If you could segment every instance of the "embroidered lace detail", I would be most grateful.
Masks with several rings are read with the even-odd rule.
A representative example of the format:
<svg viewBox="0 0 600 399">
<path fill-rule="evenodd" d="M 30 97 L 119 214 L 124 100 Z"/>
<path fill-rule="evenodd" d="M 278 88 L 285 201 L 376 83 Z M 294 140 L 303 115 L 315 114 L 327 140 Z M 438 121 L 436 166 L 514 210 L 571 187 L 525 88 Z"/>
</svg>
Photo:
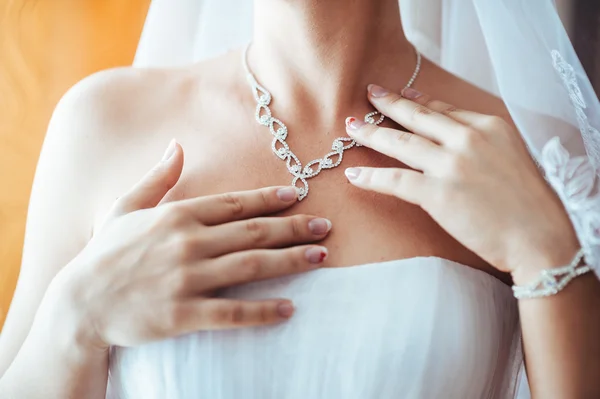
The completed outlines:
<svg viewBox="0 0 600 399">
<path fill-rule="evenodd" d="M 597 171 L 600 161 L 600 132 L 591 125 L 585 113 L 586 105 L 572 65 L 566 62 L 558 51 L 552 50 L 553 66 L 559 74 L 569 94 L 570 99 L 576 113 L 579 127 L 582 135 L 588 156 L 571 157 L 569 153 L 561 143 L 559 137 L 554 137 L 545 144 L 541 156 L 541 163 L 545 170 L 547 179 L 560 197 L 570 215 L 585 253 L 588 264 L 595 268 L 596 272 L 600 277 L 600 194 L 598 190 L 598 176 Z"/>
<path fill-rule="evenodd" d="M 573 67 L 565 61 L 561 54 L 556 50 L 552 51 L 553 64 L 561 78 L 568 91 L 570 99 L 574 107 L 576 114 L 578 123 L 584 142 L 589 157 L 596 170 L 600 169 L 600 132 L 590 124 L 587 116 L 585 112 L 587 105 L 584 99 Z"/>
</svg>

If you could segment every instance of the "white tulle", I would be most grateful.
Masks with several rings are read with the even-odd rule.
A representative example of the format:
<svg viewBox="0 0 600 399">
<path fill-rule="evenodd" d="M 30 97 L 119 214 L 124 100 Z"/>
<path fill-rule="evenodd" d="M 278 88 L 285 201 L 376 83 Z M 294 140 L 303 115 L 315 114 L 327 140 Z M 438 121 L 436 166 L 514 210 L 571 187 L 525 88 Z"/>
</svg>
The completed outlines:
<svg viewBox="0 0 600 399">
<path fill-rule="evenodd" d="M 219 332 L 202 332 L 134 348 L 112 348 L 108 399 L 318 399 L 417 399 L 513 398 L 521 359 L 517 306 L 510 288 L 486 273 L 439 258 L 417 258 L 345 268 L 317 270 L 303 275 L 256 283 L 228 290 L 225 296 L 252 299 L 286 296 L 294 301 L 298 311 L 291 320 L 278 326 Z"/>
</svg>

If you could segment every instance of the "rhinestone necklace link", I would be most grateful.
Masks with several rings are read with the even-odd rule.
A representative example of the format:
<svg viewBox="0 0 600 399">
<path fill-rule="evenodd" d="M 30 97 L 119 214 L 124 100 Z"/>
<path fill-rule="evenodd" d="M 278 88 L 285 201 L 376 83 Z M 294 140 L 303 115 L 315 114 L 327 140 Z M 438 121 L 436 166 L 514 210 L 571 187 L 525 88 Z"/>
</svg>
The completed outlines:
<svg viewBox="0 0 600 399">
<path fill-rule="evenodd" d="M 309 162 L 303 167 L 299 159 L 290 148 L 286 141 L 288 130 L 286 126 L 281 120 L 274 117 L 269 106 L 272 100 L 272 96 L 264 87 L 259 84 L 248 66 L 247 55 L 250 44 L 243 51 L 243 65 L 255 99 L 257 103 L 255 117 L 258 123 L 268 127 L 273 137 L 271 147 L 275 155 L 285 162 L 289 173 L 293 176 L 291 186 L 298 188 L 298 201 L 302 201 L 308 194 L 309 190 L 308 179 L 315 177 L 323 170 L 335 168 L 341 164 L 344 151 L 361 145 L 349 137 L 339 137 L 333 140 L 331 151 L 322 158 L 315 159 Z M 385 116 L 376 111 L 365 114 L 364 121 L 371 124 L 378 125 L 384 121 Z M 412 76 L 403 90 L 412 86 L 419 74 L 421 66 L 421 54 L 415 49 L 417 60 L 416 66 Z M 375 119 L 378 114 L 379 118 Z"/>
</svg>

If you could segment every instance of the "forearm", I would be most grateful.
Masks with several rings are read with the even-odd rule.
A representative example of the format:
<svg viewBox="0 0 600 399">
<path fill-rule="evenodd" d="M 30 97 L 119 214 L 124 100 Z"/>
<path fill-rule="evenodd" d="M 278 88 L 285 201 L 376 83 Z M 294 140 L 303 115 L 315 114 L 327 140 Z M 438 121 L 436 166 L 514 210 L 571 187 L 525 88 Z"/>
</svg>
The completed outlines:
<svg viewBox="0 0 600 399">
<path fill-rule="evenodd" d="M 546 298 L 520 300 L 519 304 L 527 371 L 533 398 L 600 398 L 600 282 L 592 272 L 575 279 L 558 294 Z M 514 282 L 520 285 L 519 281 Z"/>
<path fill-rule="evenodd" d="M 61 340 L 55 340 L 44 337 L 29 336 L 12 364 L 0 380 L 0 398 L 56 399 L 77 398 L 104 399 L 106 389 L 108 364 L 106 356 L 91 355 L 82 351 L 77 345 L 68 346 Z"/>
<path fill-rule="evenodd" d="M 108 370 L 108 351 L 92 345 L 85 332 L 80 329 L 81 322 L 77 322 L 76 317 L 64 300 L 57 300 L 47 293 L 38 311 L 30 332 L 9 368 L 0 379 L 0 398 L 15 399 L 23 398 L 32 399 L 66 399 L 76 398 L 105 399 Z"/>
</svg>

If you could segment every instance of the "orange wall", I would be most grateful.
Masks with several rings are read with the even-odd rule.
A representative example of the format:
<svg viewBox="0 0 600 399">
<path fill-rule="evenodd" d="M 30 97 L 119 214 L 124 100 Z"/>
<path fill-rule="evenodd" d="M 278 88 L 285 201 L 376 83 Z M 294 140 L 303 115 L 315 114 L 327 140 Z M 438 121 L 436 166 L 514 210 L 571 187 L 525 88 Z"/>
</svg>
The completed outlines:
<svg viewBox="0 0 600 399">
<path fill-rule="evenodd" d="M 37 160 L 47 125 L 53 109 L 59 99 L 66 90 L 80 79 L 98 70 L 131 63 L 150 0 L 0 0 L 0 323 L 1 327 L 13 293 L 19 269 L 28 199 Z"/>
</svg>

